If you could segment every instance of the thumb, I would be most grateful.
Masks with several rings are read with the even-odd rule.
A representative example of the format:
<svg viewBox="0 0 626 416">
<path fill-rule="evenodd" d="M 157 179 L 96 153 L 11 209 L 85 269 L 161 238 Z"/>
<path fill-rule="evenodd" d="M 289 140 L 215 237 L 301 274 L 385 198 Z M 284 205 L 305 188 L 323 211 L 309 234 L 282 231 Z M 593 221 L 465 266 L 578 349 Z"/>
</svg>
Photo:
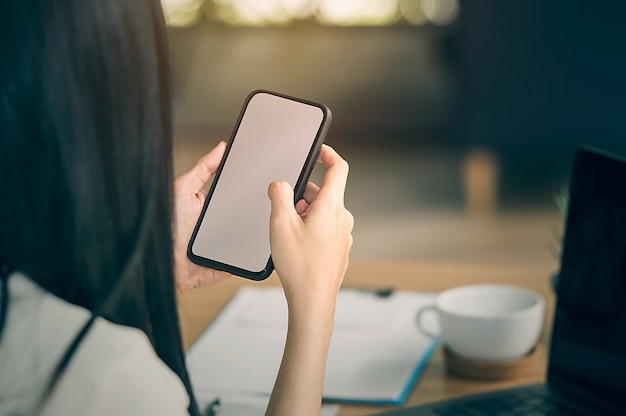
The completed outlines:
<svg viewBox="0 0 626 416">
<path fill-rule="evenodd" d="M 297 214 L 294 205 L 294 192 L 290 185 L 286 182 L 278 181 L 270 184 L 268 191 L 268 195 L 271 202 L 271 216 L 274 220 L 277 216 L 282 217 L 289 217 Z"/>
<path fill-rule="evenodd" d="M 224 155 L 226 144 L 225 142 L 221 142 L 207 154 L 197 161 L 195 165 L 187 172 L 180 177 L 189 188 L 190 191 L 195 192 L 203 188 L 206 184 L 216 172 Z"/>
</svg>

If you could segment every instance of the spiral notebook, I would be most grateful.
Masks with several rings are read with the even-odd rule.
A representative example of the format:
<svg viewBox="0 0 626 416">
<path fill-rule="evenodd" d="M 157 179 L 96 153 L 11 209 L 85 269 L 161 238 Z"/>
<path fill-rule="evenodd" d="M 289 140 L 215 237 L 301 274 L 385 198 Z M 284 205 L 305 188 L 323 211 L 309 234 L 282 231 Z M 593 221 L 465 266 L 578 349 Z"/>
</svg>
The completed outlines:
<svg viewBox="0 0 626 416">
<path fill-rule="evenodd" d="M 404 402 L 436 347 L 436 342 L 417 331 L 414 318 L 418 309 L 433 302 L 435 294 L 403 291 L 379 291 L 354 288 L 341 290 L 338 295 L 334 331 L 328 355 L 323 392 L 325 401 L 396 405 Z M 221 393 L 270 394 L 280 365 L 287 329 L 287 306 L 281 287 L 256 287 L 248 286 L 240 289 L 215 320 L 189 349 L 187 359 L 191 382 L 199 398 L 214 396 Z M 434 326 L 437 322 L 425 323 Z"/>
</svg>

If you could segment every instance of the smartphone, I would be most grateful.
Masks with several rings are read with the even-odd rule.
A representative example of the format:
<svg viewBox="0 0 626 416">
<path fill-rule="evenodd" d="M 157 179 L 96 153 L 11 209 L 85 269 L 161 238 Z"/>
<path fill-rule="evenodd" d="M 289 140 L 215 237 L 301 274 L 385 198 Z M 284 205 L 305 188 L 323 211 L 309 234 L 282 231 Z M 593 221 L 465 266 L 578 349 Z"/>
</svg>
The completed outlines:
<svg viewBox="0 0 626 416">
<path fill-rule="evenodd" d="M 293 187 L 295 192 L 294 204 L 301 198 L 331 121 L 331 112 L 326 105 L 263 90 L 257 90 L 248 95 L 235 127 L 188 246 L 188 257 L 195 263 L 253 280 L 263 280 L 273 272 L 270 246 L 269 225 L 271 205 L 268 195 L 268 187 L 274 181 L 286 181 Z"/>
</svg>

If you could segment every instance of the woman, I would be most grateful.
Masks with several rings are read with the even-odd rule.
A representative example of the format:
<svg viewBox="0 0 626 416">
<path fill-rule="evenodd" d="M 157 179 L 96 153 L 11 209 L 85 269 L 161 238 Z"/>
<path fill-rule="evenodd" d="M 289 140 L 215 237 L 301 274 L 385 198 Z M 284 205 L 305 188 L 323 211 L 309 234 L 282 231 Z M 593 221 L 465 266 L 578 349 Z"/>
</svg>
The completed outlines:
<svg viewBox="0 0 626 416">
<path fill-rule="evenodd" d="M 199 414 L 185 367 L 174 293 L 214 283 L 229 275 L 190 264 L 184 251 L 206 196 L 203 187 L 215 172 L 226 146 L 221 143 L 172 185 L 170 93 L 165 25 L 158 0 L 56 0 L 7 1 L 2 7 L 3 23 L 0 27 L 0 212 L 0 415 L 86 415 Z M 289 329 L 283 358 L 267 414 L 319 414 L 324 365 L 331 335 L 336 295 L 346 269 L 351 245 L 352 215 L 342 206 L 348 166 L 330 147 L 323 147 L 319 160 L 328 168 L 322 186 L 308 185 L 303 199 L 293 206 L 293 191 L 286 183 L 272 183 L 267 191 L 272 204 L 270 230 L 273 259 L 289 305 Z"/>
</svg>

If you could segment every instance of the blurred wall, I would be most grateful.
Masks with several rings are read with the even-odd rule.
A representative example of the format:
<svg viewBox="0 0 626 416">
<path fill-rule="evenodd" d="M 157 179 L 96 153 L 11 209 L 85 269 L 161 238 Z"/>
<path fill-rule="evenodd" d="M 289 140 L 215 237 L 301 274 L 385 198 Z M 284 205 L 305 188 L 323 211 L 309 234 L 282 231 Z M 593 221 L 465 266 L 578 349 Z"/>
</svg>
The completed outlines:
<svg viewBox="0 0 626 416">
<path fill-rule="evenodd" d="M 595 2 L 578 0 L 558 1 L 530 0 L 511 2 L 496 0 L 466 0 L 461 2 L 461 18 L 457 27 L 455 52 L 458 64 L 459 88 L 456 136 L 465 147 L 486 146 L 494 149 L 501 158 L 504 177 L 516 181 L 515 190 L 525 185 L 530 188 L 559 178 L 568 167 L 575 149 L 583 143 L 626 155 L 626 50 L 623 45 L 626 34 L 626 2 L 614 1 Z"/>
<path fill-rule="evenodd" d="M 469 142 L 486 142 L 506 151 L 530 150 L 533 145 L 550 150 L 561 149 L 588 142 L 624 151 L 626 142 L 626 51 L 623 44 L 626 37 L 626 2 L 596 2 L 576 0 L 559 1 L 528 0 L 517 2 L 504 2 L 496 0 L 467 0 L 462 3 L 462 15 L 457 34 L 460 47 L 461 101 L 462 110 L 460 135 Z"/>
<path fill-rule="evenodd" d="M 283 27 L 264 27 L 260 28 L 228 27 L 205 22 L 190 28 L 171 30 L 175 85 L 175 119 L 180 134 L 207 132 L 228 139 L 246 94 L 255 89 L 268 89 L 326 103 L 333 111 L 333 119 L 329 140 L 336 142 L 353 142 L 370 145 L 385 146 L 401 143 L 417 144 L 441 140 L 452 121 L 453 75 L 439 48 L 439 39 L 444 29 L 403 25 L 387 27 L 332 27 L 306 23 Z"/>
<path fill-rule="evenodd" d="M 171 29 L 175 88 L 175 118 L 177 135 L 228 139 L 246 94 L 259 87 L 324 102 L 333 109 L 334 121 L 327 141 L 340 146 L 345 143 L 381 148 L 434 146 L 447 152 L 486 146 L 499 158 L 502 189 L 520 195 L 559 190 L 566 182 L 574 150 L 584 143 L 626 155 L 626 52 L 621 44 L 626 37 L 626 2 L 595 2 L 579 0 L 528 0 L 512 2 L 497 0 L 461 0 L 459 19 L 449 27 L 397 25 L 382 27 L 329 27 L 306 21 L 284 27 L 243 28 L 226 26 L 204 21 L 188 29 Z"/>
</svg>

